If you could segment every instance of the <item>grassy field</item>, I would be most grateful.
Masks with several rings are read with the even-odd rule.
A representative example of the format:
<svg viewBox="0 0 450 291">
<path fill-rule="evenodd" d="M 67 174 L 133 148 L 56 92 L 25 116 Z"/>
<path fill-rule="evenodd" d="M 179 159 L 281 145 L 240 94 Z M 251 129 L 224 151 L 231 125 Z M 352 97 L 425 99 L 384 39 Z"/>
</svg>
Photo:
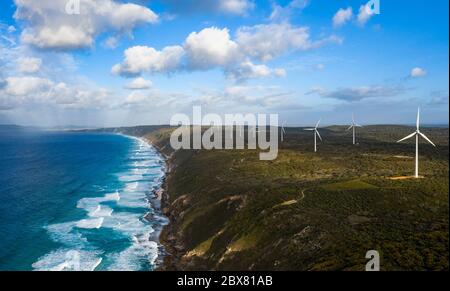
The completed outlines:
<svg viewBox="0 0 450 291">
<path fill-rule="evenodd" d="M 165 269 L 207 270 L 365 270 L 365 255 L 368 250 L 378 250 L 381 256 L 381 270 L 448 270 L 449 239 L 448 128 L 424 128 L 423 132 L 437 144 L 437 149 L 426 143 L 420 143 L 420 173 L 425 178 L 391 180 L 392 177 L 413 175 L 414 167 L 414 142 L 394 143 L 414 129 L 401 126 L 369 126 L 358 131 L 358 145 L 351 145 L 351 133 L 345 131 L 345 127 L 334 126 L 320 130 L 325 142 L 318 144 L 318 153 L 313 153 L 313 135 L 298 128 L 288 128 L 285 142 L 281 144 L 278 158 L 273 161 L 260 161 L 256 150 L 181 150 L 174 153 L 168 144 L 171 128 L 155 128 L 140 131 L 139 135 L 144 135 L 167 155 L 172 168 L 167 180 L 166 212 L 171 222 L 164 232 L 163 240 L 172 256 L 167 262 Z"/>
</svg>

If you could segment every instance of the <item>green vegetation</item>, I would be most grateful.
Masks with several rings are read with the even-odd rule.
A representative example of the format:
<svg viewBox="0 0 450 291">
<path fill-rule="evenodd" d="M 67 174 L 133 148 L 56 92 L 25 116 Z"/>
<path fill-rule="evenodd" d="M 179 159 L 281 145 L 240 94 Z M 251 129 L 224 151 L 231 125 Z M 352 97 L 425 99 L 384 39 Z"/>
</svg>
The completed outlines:
<svg viewBox="0 0 450 291">
<path fill-rule="evenodd" d="M 352 180 L 341 182 L 325 185 L 322 187 L 326 190 L 332 191 L 345 190 L 353 190 L 370 189 L 379 188 L 375 186 L 365 182 L 358 179 L 354 179 L 356 180 Z"/>
<path fill-rule="evenodd" d="M 300 128 L 288 128 L 285 142 L 281 144 L 278 159 L 271 161 L 260 161 L 256 150 L 183 150 L 173 153 L 168 144 L 171 128 L 152 128 L 145 136 L 168 156 L 171 170 L 166 182 L 167 194 L 164 203 L 171 222 L 162 234 L 163 241 L 173 256 L 167 262 L 165 269 L 209 270 L 364 270 L 366 262 L 365 253 L 373 249 L 380 251 L 382 270 L 448 270 L 449 239 L 448 128 L 423 128 L 424 132 L 437 144 L 437 149 L 424 143 L 420 147 L 420 172 L 424 179 L 390 180 L 391 177 L 411 175 L 414 169 L 414 143 L 398 144 L 394 142 L 409 133 L 412 128 L 397 126 L 370 126 L 358 131 L 358 146 L 351 145 L 351 134 L 342 127 L 321 128 L 324 143 L 318 145 L 319 153 L 312 153 L 312 136 Z"/>
</svg>

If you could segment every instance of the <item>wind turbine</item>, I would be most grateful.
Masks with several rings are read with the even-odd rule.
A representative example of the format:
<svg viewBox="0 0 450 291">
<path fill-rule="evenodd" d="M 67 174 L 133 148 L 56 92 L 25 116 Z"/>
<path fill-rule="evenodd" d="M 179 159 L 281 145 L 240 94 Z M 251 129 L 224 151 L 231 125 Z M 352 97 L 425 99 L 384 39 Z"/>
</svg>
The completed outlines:
<svg viewBox="0 0 450 291">
<path fill-rule="evenodd" d="M 355 130 L 356 132 L 356 127 L 363 127 L 355 122 L 354 114 L 352 114 L 352 124 L 350 126 L 347 130 L 347 131 L 351 129 L 353 129 L 353 145 L 357 144 L 356 143 L 356 134 Z"/>
<path fill-rule="evenodd" d="M 418 156 L 419 154 L 418 150 L 419 142 L 419 136 L 423 137 L 423 138 L 435 147 L 437 146 L 426 136 L 421 132 L 420 131 L 420 108 L 418 108 L 417 118 L 416 125 L 416 131 L 413 133 L 398 141 L 396 142 L 398 143 L 408 139 L 415 136 L 416 138 L 416 146 L 415 165 L 415 178 L 419 178 L 419 172 L 418 174 L 419 168 L 419 161 Z"/>
<path fill-rule="evenodd" d="M 317 138 L 318 136 L 321 141 L 322 141 L 322 139 L 318 130 L 319 125 L 321 121 L 321 118 L 317 123 L 315 127 L 313 128 L 308 128 L 304 130 L 310 131 L 314 131 L 314 152 L 317 152 Z"/>
<path fill-rule="evenodd" d="M 284 140 L 284 136 L 286 133 L 285 126 L 285 122 L 283 122 L 281 128 L 281 142 L 285 141 Z"/>
</svg>

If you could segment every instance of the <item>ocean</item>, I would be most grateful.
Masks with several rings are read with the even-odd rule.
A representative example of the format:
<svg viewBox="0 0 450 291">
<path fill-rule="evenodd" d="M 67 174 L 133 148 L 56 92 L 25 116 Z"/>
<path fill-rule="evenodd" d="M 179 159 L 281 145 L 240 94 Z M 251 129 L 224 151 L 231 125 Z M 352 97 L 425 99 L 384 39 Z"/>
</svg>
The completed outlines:
<svg viewBox="0 0 450 291">
<path fill-rule="evenodd" d="M 128 270 L 132 271 L 153 270 L 162 257 L 163 250 L 158 241 L 159 231 L 168 221 L 160 212 L 159 200 L 153 194 L 161 185 L 164 174 L 164 160 L 153 147 L 138 139 L 116 134 L 48 132 L 7 132 L 0 132 L 0 270 Z"/>
</svg>

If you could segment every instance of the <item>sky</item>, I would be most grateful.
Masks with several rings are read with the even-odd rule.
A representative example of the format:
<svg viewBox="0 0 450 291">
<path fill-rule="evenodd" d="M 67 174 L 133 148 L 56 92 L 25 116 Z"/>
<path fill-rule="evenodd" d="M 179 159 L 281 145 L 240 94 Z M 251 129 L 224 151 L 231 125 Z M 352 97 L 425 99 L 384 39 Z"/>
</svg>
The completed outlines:
<svg viewBox="0 0 450 291">
<path fill-rule="evenodd" d="M 127 0 L 0 0 L 0 124 L 51 126 L 125 126 L 151 124 L 167 124 L 175 113 L 192 114 L 192 106 L 202 106 L 202 113 L 278 113 L 281 122 L 291 125 L 312 125 L 321 117 L 324 124 L 349 124 L 353 112 L 359 124 L 414 124 L 417 107 L 421 106 L 422 122 L 429 124 L 448 124 L 449 77 L 448 0 L 435 0 L 432 5 L 416 0 L 373 0 L 370 4 L 365 0 L 184 0 Z"/>
</svg>

